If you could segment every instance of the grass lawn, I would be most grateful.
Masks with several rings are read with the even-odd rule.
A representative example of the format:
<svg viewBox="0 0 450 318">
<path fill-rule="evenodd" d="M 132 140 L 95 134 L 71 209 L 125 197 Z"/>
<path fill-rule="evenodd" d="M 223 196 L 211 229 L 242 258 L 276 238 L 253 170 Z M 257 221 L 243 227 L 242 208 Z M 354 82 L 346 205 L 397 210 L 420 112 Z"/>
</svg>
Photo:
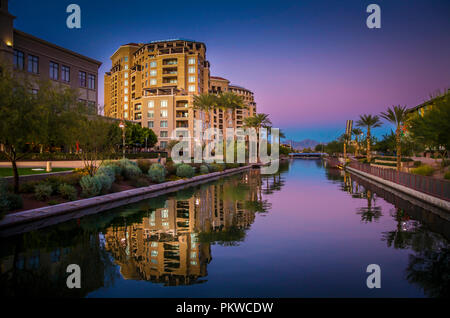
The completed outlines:
<svg viewBox="0 0 450 318">
<path fill-rule="evenodd" d="M 47 173 L 44 168 L 18 168 L 19 175 L 21 176 L 25 175 L 40 174 Z M 13 176 L 13 172 L 12 168 L 2 168 L 4 167 L 0 168 L 0 177 L 2 177 Z M 52 171 L 53 172 L 69 171 L 75 169 L 73 168 L 53 168 Z M 44 169 L 42 170 L 31 170 L 33 169 Z"/>
</svg>

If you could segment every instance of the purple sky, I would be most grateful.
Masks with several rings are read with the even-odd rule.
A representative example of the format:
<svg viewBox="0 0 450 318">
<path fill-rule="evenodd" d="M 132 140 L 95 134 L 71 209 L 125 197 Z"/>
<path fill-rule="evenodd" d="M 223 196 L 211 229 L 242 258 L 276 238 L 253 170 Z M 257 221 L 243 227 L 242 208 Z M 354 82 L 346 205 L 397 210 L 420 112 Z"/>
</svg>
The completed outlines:
<svg viewBox="0 0 450 318">
<path fill-rule="evenodd" d="M 178 1 L 156 3 L 149 1 L 130 1 L 131 5 L 124 5 L 120 2 L 77 0 L 82 10 L 82 30 L 70 30 L 65 27 L 65 7 L 75 1 L 41 2 L 24 0 L 11 2 L 10 11 L 17 16 L 15 27 L 104 62 L 100 72 L 100 88 L 99 101 L 103 102 L 103 73 L 111 67 L 109 57 L 120 44 L 183 37 L 205 42 L 207 46 L 207 57 L 211 64 L 211 74 L 228 78 L 232 83 L 244 86 L 254 91 L 259 112 L 269 113 L 275 127 L 283 128 L 289 138 L 297 140 L 309 138 L 327 142 L 343 133 L 346 119 L 357 119 L 360 114 L 369 113 L 376 114 L 395 104 L 414 106 L 422 102 L 433 92 L 450 88 L 450 1 L 415 0 L 364 1 L 358 0 L 336 1 L 277 1 L 233 0 L 225 2 L 197 1 L 192 2 Z M 381 6 L 381 29 L 367 29 L 365 22 L 367 15 L 365 9 L 372 2 Z M 379 135 L 392 127 L 386 125 L 378 130 Z"/>
</svg>

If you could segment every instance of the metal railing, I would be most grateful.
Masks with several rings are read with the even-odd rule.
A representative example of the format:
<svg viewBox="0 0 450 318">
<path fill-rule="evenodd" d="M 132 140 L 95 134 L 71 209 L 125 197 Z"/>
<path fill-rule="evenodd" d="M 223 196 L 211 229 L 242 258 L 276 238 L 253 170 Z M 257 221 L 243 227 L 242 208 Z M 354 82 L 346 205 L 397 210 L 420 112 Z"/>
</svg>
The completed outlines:
<svg viewBox="0 0 450 318">
<path fill-rule="evenodd" d="M 444 179 L 440 179 L 403 172 L 398 172 L 396 170 L 370 166 L 371 165 L 358 162 L 351 162 L 349 165 L 350 167 L 361 171 L 398 184 L 427 194 L 450 202 L 450 182 Z"/>
</svg>

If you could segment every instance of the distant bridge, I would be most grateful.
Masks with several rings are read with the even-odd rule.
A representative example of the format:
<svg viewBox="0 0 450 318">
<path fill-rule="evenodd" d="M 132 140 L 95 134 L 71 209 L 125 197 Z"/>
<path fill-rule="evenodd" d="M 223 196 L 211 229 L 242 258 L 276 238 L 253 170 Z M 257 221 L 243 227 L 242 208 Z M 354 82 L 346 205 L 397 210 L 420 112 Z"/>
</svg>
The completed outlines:
<svg viewBox="0 0 450 318">
<path fill-rule="evenodd" d="M 289 153 L 289 157 L 294 158 L 315 159 L 320 158 L 327 155 L 326 153 Z"/>
</svg>

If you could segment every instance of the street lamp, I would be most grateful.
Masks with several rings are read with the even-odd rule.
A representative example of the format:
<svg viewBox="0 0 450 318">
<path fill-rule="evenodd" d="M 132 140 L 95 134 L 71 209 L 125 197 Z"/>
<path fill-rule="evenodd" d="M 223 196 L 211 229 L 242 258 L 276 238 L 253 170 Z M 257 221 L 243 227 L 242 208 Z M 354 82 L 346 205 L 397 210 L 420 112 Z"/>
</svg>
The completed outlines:
<svg viewBox="0 0 450 318">
<path fill-rule="evenodd" d="M 122 122 L 120 122 L 119 126 L 122 130 L 122 134 L 123 150 L 123 159 L 125 159 L 125 124 Z"/>
</svg>

